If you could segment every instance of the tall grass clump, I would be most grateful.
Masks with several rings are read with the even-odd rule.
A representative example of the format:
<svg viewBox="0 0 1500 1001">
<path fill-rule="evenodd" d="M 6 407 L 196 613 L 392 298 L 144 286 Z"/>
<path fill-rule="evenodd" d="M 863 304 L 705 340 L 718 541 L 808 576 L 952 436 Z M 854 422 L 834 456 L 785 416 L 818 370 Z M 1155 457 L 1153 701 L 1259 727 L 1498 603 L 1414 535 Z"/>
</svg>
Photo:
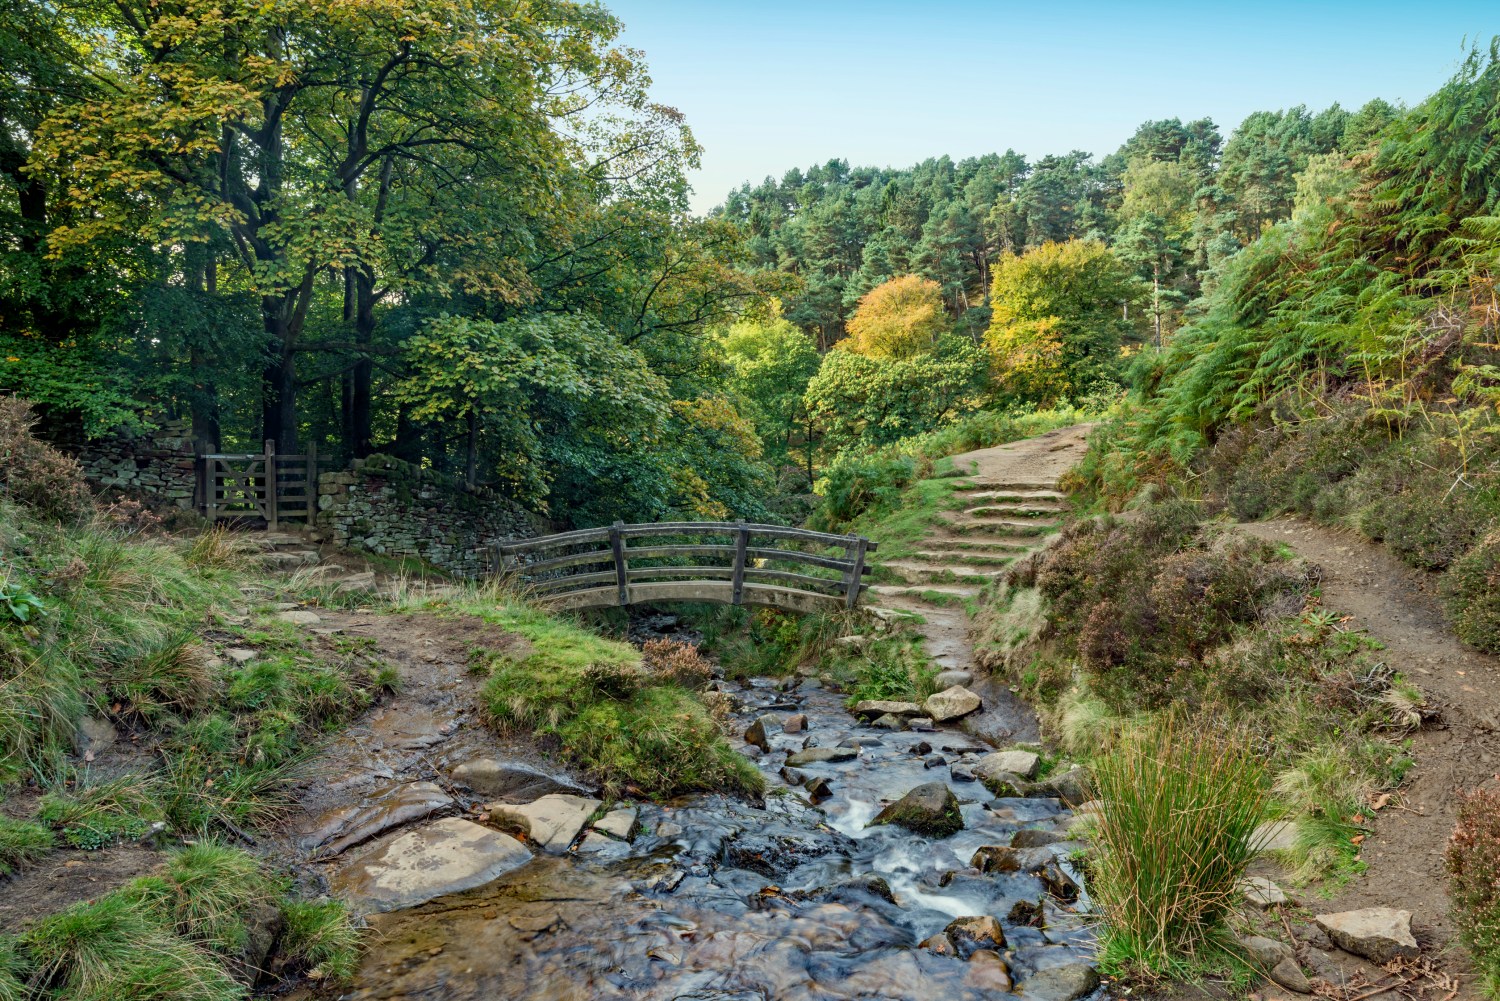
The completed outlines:
<svg viewBox="0 0 1500 1001">
<path fill-rule="evenodd" d="M 1105 915 L 1106 927 L 1101 957 L 1108 968 L 1138 974 L 1184 974 L 1215 952 L 1239 882 L 1253 856 L 1251 834 L 1267 813 L 1269 790 L 1268 776 L 1243 739 L 1165 718 L 1157 724 L 1132 732 L 1096 764 L 1097 793 L 1103 805 L 1096 838 L 1100 853 L 1090 890 Z"/>
<path fill-rule="evenodd" d="M 48 853 L 54 847 L 54 838 L 51 830 L 40 824 L 0 815 L 0 877 L 9 875 L 23 865 L 36 860 Z M 5 996 L 0 992 L 0 1000 Z"/>
<path fill-rule="evenodd" d="M 1456 827 L 1446 852 L 1446 864 L 1452 917 L 1484 980 L 1488 995 L 1500 998 L 1500 793 L 1477 791 L 1466 797 L 1460 808 Z"/>
</svg>

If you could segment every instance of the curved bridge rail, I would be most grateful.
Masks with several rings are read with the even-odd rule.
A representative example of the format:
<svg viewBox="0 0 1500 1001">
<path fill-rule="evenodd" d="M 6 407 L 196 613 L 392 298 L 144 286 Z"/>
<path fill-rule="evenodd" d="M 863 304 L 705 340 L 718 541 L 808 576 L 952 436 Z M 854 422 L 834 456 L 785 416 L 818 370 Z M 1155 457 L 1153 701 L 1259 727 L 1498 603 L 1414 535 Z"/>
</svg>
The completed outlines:
<svg viewBox="0 0 1500 1001">
<path fill-rule="evenodd" d="M 562 533 L 495 546 L 496 564 L 501 575 L 523 582 L 542 603 L 559 610 L 610 607 L 666 601 L 686 601 L 767 606 L 805 612 L 855 607 L 866 586 L 862 578 L 871 572 L 865 558 L 877 545 L 864 537 L 742 522 L 674 522 L 649 524 L 624 524 Z M 842 556 L 827 554 L 830 549 L 842 549 Z"/>
</svg>

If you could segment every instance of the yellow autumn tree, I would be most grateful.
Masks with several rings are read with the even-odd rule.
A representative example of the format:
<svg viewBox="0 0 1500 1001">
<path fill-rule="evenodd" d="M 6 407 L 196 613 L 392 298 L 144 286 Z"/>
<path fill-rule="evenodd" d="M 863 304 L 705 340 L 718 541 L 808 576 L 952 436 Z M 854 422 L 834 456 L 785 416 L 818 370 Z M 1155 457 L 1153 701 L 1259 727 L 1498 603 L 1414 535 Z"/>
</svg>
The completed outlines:
<svg viewBox="0 0 1500 1001">
<path fill-rule="evenodd" d="M 847 323 L 848 337 L 841 347 L 877 359 L 908 359 L 930 351 L 947 325 L 941 289 L 937 282 L 914 275 L 904 275 L 889 280 L 871 290 L 862 297 Z"/>
</svg>

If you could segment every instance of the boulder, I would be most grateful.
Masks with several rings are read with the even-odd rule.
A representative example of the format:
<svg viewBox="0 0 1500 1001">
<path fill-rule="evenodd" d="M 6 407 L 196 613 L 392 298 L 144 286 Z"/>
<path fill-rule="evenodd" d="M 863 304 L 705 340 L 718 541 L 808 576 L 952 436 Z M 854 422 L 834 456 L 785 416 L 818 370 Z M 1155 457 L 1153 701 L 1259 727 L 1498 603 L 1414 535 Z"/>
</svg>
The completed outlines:
<svg viewBox="0 0 1500 1001">
<path fill-rule="evenodd" d="M 767 715 L 758 718 L 750 724 L 744 734 L 744 739 L 746 743 L 759 748 L 763 752 L 769 752 L 771 748 L 767 731 L 767 721 L 776 719 L 774 717 Z"/>
<path fill-rule="evenodd" d="M 1268 971 L 1268 975 L 1271 980 L 1285 989 L 1302 994 L 1313 994 L 1313 987 L 1294 958 L 1289 957 L 1283 959 Z"/>
<path fill-rule="evenodd" d="M 870 725 L 875 728 L 897 731 L 904 729 L 906 725 L 902 718 L 894 714 L 887 713 L 873 720 Z"/>
<path fill-rule="evenodd" d="M 1020 865 L 1015 848 L 1005 846 L 983 846 L 976 851 L 971 859 L 970 865 L 985 873 L 1011 873 L 1019 871 Z"/>
<path fill-rule="evenodd" d="M 497 826 L 517 829 L 531 841 L 551 854 L 565 854 L 591 816 L 601 805 L 601 800 L 562 794 L 552 794 L 523 805 L 496 803 L 486 807 Z"/>
<path fill-rule="evenodd" d="M 864 719 L 874 719 L 887 714 L 898 716 L 918 716 L 922 714 L 922 707 L 911 702 L 888 700 L 865 700 L 855 704 L 852 711 L 855 715 Z"/>
<path fill-rule="evenodd" d="M 858 748 L 835 747 L 831 748 L 811 747 L 791 754 L 786 761 L 787 766 L 797 767 L 821 763 L 834 763 L 850 761 L 858 757 Z"/>
<path fill-rule="evenodd" d="M 950 776 L 953 781 L 960 782 L 972 782 L 977 778 L 972 770 L 968 765 L 960 763 L 953 763 L 950 768 Z"/>
<path fill-rule="evenodd" d="M 414 907 L 435 898 L 484 885 L 531 860 L 531 852 L 515 838 L 460 818 L 450 818 L 394 836 L 359 862 L 339 873 L 331 882 L 335 891 L 359 913 L 382 912 Z"/>
<path fill-rule="evenodd" d="M 1009 846 L 1015 849 L 1042 848 L 1066 840 L 1064 835 L 1055 831 L 1041 829 L 1030 828 L 1018 830 L 1014 833 Z"/>
<path fill-rule="evenodd" d="M 564 775 L 548 772 L 528 764 L 489 757 L 481 757 L 467 761 L 454 768 L 450 774 L 454 781 L 464 785 L 482 797 L 518 802 L 529 802 L 543 796 L 554 794 L 587 795 L 590 791 Z"/>
<path fill-rule="evenodd" d="M 620 840 L 629 841 L 634 837 L 638 823 L 638 809 L 633 806 L 614 808 L 592 825 L 595 830 Z"/>
<path fill-rule="evenodd" d="M 956 949 L 953 943 L 946 934 L 940 932 L 931 936 L 919 944 L 919 948 L 926 950 L 934 954 L 949 957 L 956 956 Z"/>
<path fill-rule="evenodd" d="M 941 782 L 932 782 L 915 787 L 900 799 L 881 810 L 869 825 L 896 824 L 924 836 L 940 838 L 948 837 L 965 827 L 957 799 L 947 785 Z"/>
<path fill-rule="evenodd" d="M 1076 1001 L 1091 994 L 1099 987 L 1100 979 L 1096 969 L 1085 963 L 1071 963 L 1038 971 L 1019 984 L 1023 994 L 1038 1001 Z"/>
<path fill-rule="evenodd" d="M 947 925 L 943 933 L 952 944 L 959 958 L 969 959 L 976 952 L 982 950 L 997 951 L 1006 947 L 1005 935 L 999 921 L 991 915 L 959 917 Z"/>
<path fill-rule="evenodd" d="M 934 683 L 938 690 L 943 690 L 957 686 L 968 686 L 973 681 L 974 673 L 964 670 L 945 670 L 936 675 Z"/>
<path fill-rule="evenodd" d="M 922 706 L 922 711 L 937 724 L 961 718 L 979 710 L 982 706 L 982 701 L 978 695 L 960 685 L 956 685 L 927 697 Z"/>
<path fill-rule="evenodd" d="M 974 765 L 975 772 L 982 776 L 993 773 L 1002 773 L 1016 776 L 1022 779 L 1030 780 L 1034 777 L 1039 766 L 1039 756 L 1033 752 L 1022 750 L 1007 750 L 993 752 L 982 757 Z"/>
<path fill-rule="evenodd" d="M 1314 923 L 1325 932 L 1338 947 L 1382 965 L 1398 958 L 1416 958 L 1421 952 L 1411 930 L 1411 915 L 1409 911 L 1385 907 L 1370 907 L 1344 912 L 1314 916 Z"/>
<path fill-rule="evenodd" d="M 783 732 L 790 734 L 800 733 L 806 730 L 808 723 L 808 717 L 803 713 L 797 713 L 788 717 L 783 724 Z"/>
<path fill-rule="evenodd" d="M 965 986 L 980 992 L 984 996 L 997 997 L 1005 995 L 1013 986 L 1008 966 L 998 952 L 986 949 L 972 952 L 968 960 L 969 966 L 964 979 Z"/>
<path fill-rule="evenodd" d="M 1092 774 L 1086 767 L 1075 764 L 1068 769 L 1054 774 L 1043 780 L 1029 785 L 1024 792 L 1028 796 L 1042 796 L 1059 798 L 1069 807 L 1089 801 L 1092 797 Z"/>
</svg>

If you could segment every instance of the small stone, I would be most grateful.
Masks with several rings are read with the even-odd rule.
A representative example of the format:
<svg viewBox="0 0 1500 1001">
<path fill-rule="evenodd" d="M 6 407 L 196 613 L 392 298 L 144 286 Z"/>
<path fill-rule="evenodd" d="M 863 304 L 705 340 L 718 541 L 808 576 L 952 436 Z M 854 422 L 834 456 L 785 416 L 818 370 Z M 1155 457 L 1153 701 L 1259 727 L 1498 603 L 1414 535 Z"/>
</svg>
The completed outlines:
<svg viewBox="0 0 1500 1001">
<path fill-rule="evenodd" d="M 870 725 L 875 728 L 897 731 L 902 730 L 905 725 L 904 721 L 899 717 L 893 714 L 887 713 L 875 719 Z"/>
<path fill-rule="evenodd" d="M 807 728 L 808 722 L 808 717 L 802 713 L 798 713 L 789 717 L 783 724 L 783 732 L 790 734 L 803 732 Z"/>
<path fill-rule="evenodd" d="M 810 798 L 815 802 L 826 800 L 832 796 L 831 786 L 825 778 L 819 777 L 807 781 L 805 788 Z"/>
<path fill-rule="evenodd" d="M 807 780 L 807 776 L 801 772 L 791 767 L 783 766 L 780 770 L 779 774 L 783 781 L 791 786 L 802 786 Z"/>
<path fill-rule="evenodd" d="M 958 686 L 967 686 L 972 683 L 974 676 L 972 672 L 964 670 L 947 670 L 937 674 L 934 680 L 935 686 L 939 691 Z"/>
<path fill-rule="evenodd" d="M 1256 907 L 1263 910 L 1284 904 L 1288 901 L 1285 893 L 1276 883 L 1266 878 L 1257 876 L 1249 876 L 1240 881 L 1239 888 L 1246 901 Z"/>
<path fill-rule="evenodd" d="M 968 689 L 960 685 L 956 685 L 927 697 L 922 706 L 923 713 L 937 723 L 942 723 L 961 718 L 979 710 L 983 704 L 980 697 Z"/>
<path fill-rule="evenodd" d="M 75 753 L 81 756 L 96 754 L 113 745 L 118 739 L 118 734 L 113 725 L 106 720 L 91 716 L 83 716 L 77 721 L 73 741 Z"/>
<path fill-rule="evenodd" d="M 1019 871 L 1020 867 L 1016 849 L 1008 846 L 982 846 L 974 854 L 969 864 L 984 873 L 1011 873 Z"/>
<path fill-rule="evenodd" d="M 919 943 L 919 947 L 937 955 L 946 956 L 956 956 L 957 951 L 953 943 L 946 934 L 940 932 Z"/>
<path fill-rule="evenodd" d="M 1011 847 L 1016 849 L 1039 848 L 1066 840 L 1064 835 L 1054 831 L 1039 829 L 1023 829 L 1015 832 L 1010 843 Z"/>
<path fill-rule="evenodd" d="M 1074 963 L 1038 971 L 1020 983 L 1021 992 L 1037 1001 L 1075 1001 L 1092 993 L 1099 987 L 1100 979 L 1096 969 L 1084 963 Z"/>
<path fill-rule="evenodd" d="M 1040 927 L 1042 923 L 1043 909 L 1041 905 L 1035 902 L 1027 900 L 1020 900 L 1013 905 L 1006 919 L 1009 924 L 1016 926 Z"/>
<path fill-rule="evenodd" d="M 1277 852 L 1290 850 L 1295 847 L 1297 833 L 1294 822 L 1284 820 L 1259 824 L 1252 833 L 1249 842 L 1251 849 L 1258 852 Z"/>
<path fill-rule="evenodd" d="M 225 656 L 231 661 L 237 664 L 243 664 L 253 660 L 258 656 L 257 650 L 246 648 L 229 648 L 224 651 Z"/>
<path fill-rule="evenodd" d="M 919 732 L 935 732 L 936 728 L 934 723 L 930 718 L 924 717 L 913 717 L 907 720 L 907 728 L 912 731 Z"/>
<path fill-rule="evenodd" d="M 821 763 L 834 763 L 851 761 L 858 757 L 858 749 L 852 748 L 836 747 L 832 748 L 812 747 L 794 753 L 787 758 L 786 764 L 795 767 Z"/>
<path fill-rule="evenodd" d="M 942 766 L 946 764 L 946 760 L 940 755 L 932 755 L 923 760 L 924 769 L 930 769 Z"/>
<path fill-rule="evenodd" d="M 921 785 L 911 790 L 899 800 L 883 808 L 869 825 L 896 824 L 924 836 L 941 838 L 950 836 L 963 829 L 964 823 L 957 799 L 949 788 L 941 781 Z"/>
<path fill-rule="evenodd" d="M 1338 947 L 1382 965 L 1398 958 L 1415 959 L 1420 953 L 1420 949 L 1410 929 L 1411 915 L 1409 911 L 1385 907 L 1371 907 L 1344 912 L 1314 916 L 1314 921 Z"/>
<path fill-rule="evenodd" d="M 763 716 L 752 722 L 743 735 L 746 743 L 758 748 L 763 752 L 769 752 L 771 748 L 766 730 L 765 721 L 768 717 Z"/>
<path fill-rule="evenodd" d="M 958 956 L 967 959 L 978 950 L 997 950 L 1006 948 L 1005 936 L 998 920 L 988 915 L 957 918 L 948 924 L 943 933 L 953 945 Z"/>
<path fill-rule="evenodd" d="M 1241 937 L 1239 941 L 1241 946 L 1253 961 L 1262 969 L 1269 970 L 1284 960 L 1295 958 L 1291 947 L 1279 941 L 1262 936 L 1251 935 Z"/>
<path fill-rule="evenodd" d="M 1313 987 L 1294 958 L 1286 957 L 1268 971 L 1268 975 L 1271 980 L 1286 989 L 1301 994 L 1309 994 L 1313 993 Z"/>
<path fill-rule="evenodd" d="M 994 950 L 985 949 L 972 952 L 968 959 L 969 967 L 965 974 L 965 985 L 987 996 L 1001 996 L 1010 991 L 1013 986 L 1008 967 L 1001 955 Z"/>
<path fill-rule="evenodd" d="M 1021 750 L 1009 750 L 990 753 L 980 758 L 974 767 L 977 774 L 982 775 L 1002 773 L 1029 780 L 1035 776 L 1040 762 L 1039 756 L 1033 752 Z"/>
<path fill-rule="evenodd" d="M 290 610 L 277 613 L 276 618 L 281 621 L 303 626 L 316 625 L 322 621 L 321 617 L 311 611 L 301 610 Z"/>
<path fill-rule="evenodd" d="M 623 841 L 630 841 L 635 833 L 638 821 L 638 809 L 631 806 L 614 809 L 592 825 L 594 829 Z"/>
</svg>

